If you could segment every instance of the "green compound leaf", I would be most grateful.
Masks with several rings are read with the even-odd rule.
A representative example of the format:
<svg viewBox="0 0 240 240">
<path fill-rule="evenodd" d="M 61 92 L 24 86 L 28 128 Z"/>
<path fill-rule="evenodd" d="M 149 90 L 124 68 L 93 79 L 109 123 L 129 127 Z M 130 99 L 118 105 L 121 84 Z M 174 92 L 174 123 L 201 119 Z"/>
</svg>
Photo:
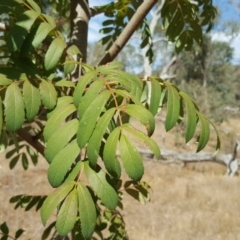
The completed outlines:
<svg viewBox="0 0 240 240">
<path fill-rule="evenodd" d="M 64 148 L 67 144 L 73 137 L 76 133 L 78 128 L 78 125 L 79 123 L 77 119 L 74 119 L 70 121 L 63 125 L 54 132 L 48 141 L 47 144 L 44 154 L 44 155 L 49 163 L 51 163 L 54 157 L 58 154 L 60 150 Z"/>
<path fill-rule="evenodd" d="M 132 117 L 136 118 L 137 119 L 143 124 L 145 125 L 149 136 L 151 136 L 153 133 L 155 129 L 155 121 L 153 116 L 151 112 L 150 112 L 145 108 L 141 105 L 127 104 L 127 106 L 122 110 Z"/>
<path fill-rule="evenodd" d="M 74 140 L 71 142 L 58 153 L 52 161 L 48 170 L 48 179 L 50 183 L 53 187 L 57 187 L 61 185 L 69 169 L 74 162 L 77 157 L 80 153 L 80 150 L 76 141 L 77 140 Z"/>
<path fill-rule="evenodd" d="M 125 135 L 121 135 L 120 140 L 120 154 L 123 164 L 124 167 L 129 177 L 135 181 L 139 181 L 142 177 L 144 173 L 144 169 L 142 160 L 141 156 L 136 148 L 131 142 Z"/>
<path fill-rule="evenodd" d="M 179 94 L 183 99 L 186 107 L 187 117 L 187 127 L 185 137 L 186 143 L 190 141 L 192 138 L 195 132 L 197 124 L 197 114 L 195 106 L 193 101 L 186 93 L 182 92 L 179 93 Z"/>
<path fill-rule="evenodd" d="M 33 10 L 39 13 L 41 13 L 41 8 L 32 0 L 27 0 L 28 4 L 29 3 Z"/>
<path fill-rule="evenodd" d="M 103 136 L 106 131 L 109 124 L 114 114 L 116 109 L 114 108 L 112 108 L 105 112 L 98 121 L 91 137 L 88 144 L 87 148 L 87 152 L 90 164 L 93 166 L 95 166 L 99 155 L 99 151 L 101 143 Z"/>
<path fill-rule="evenodd" d="M 25 118 L 24 105 L 23 98 L 21 94 L 21 92 L 17 84 L 16 83 L 12 83 L 7 89 L 4 101 L 5 109 L 5 115 L 6 127 L 8 131 L 13 132 L 14 132 L 20 128 L 24 122 Z"/>
<path fill-rule="evenodd" d="M 60 106 L 55 109 L 48 120 L 45 126 L 43 134 L 45 141 L 48 141 L 53 133 L 58 130 L 60 126 L 67 117 L 71 114 L 77 110 L 73 104 L 68 104 L 60 107 Z M 64 99 L 67 100 L 69 99 Z"/>
<path fill-rule="evenodd" d="M 53 40 L 50 46 L 47 51 L 46 56 L 45 54 L 45 59 L 44 63 L 46 70 L 49 70 L 55 67 L 60 59 L 64 50 L 66 46 L 66 45 L 65 41 L 62 38 L 58 37 Z"/>
<path fill-rule="evenodd" d="M 74 180 L 73 182 L 69 182 L 65 183 L 49 195 L 45 200 L 41 208 L 40 214 L 41 212 L 41 218 L 44 225 L 45 225 L 47 221 L 52 214 L 53 212 L 58 206 L 65 198 L 68 194 L 73 188 L 75 184 Z"/>
<path fill-rule="evenodd" d="M 161 153 L 159 147 L 155 141 L 147 136 L 142 132 L 139 131 L 135 129 L 131 126 L 129 124 L 125 124 L 124 126 L 123 124 L 123 129 L 127 132 L 131 134 L 137 138 L 145 144 L 146 144 L 147 148 L 148 146 L 152 152 L 153 152 L 157 159 L 160 159 L 161 155 Z"/>
<path fill-rule="evenodd" d="M 45 107 L 50 110 L 54 108 L 57 102 L 57 93 L 55 89 L 55 88 L 52 83 L 45 80 L 42 80 L 40 84 L 40 89 L 41 99 Z"/>
<path fill-rule="evenodd" d="M 40 105 L 41 105 L 40 93 L 37 87 L 34 86 L 30 81 L 26 80 L 23 85 L 23 98 L 26 110 L 26 116 L 28 121 L 32 121 L 38 113 Z"/>
<path fill-rule="evenodd" d="M 64 236 L 68 234 L 73 228 L 75 224 L 77 216 L 78 210 L 78 194 L 76 188 L 74 188 L 68 195 L 65 199 L 58 213 L 57 218 L 56 225 L 56 229 L 58 233 L 60 236 Z"/>
<path fill-rule="evenodd" d="M 39 16 L 41 14 L 33 10 L 28 10 L 23 13 L 17 21 L 16 23 L 10 31 L 7 37 L 6 43 L 10 51 L 13 52 L 19 49 L 20 49 L 21 46 L 29 32 L 30 29 L 34 23 Z"/>
<path fill-rule="evenodd" d="M 83 184 L 79 183 L 77 187 L 78 198 L 79 206 L 79 213 L 80 217 L 81 227 L 82 236 L 87 239 L 88 238 L 93 234 L 95 227 L 97 218 L 96 213 L 95 203 L 94 203 L 92 198 L 87 188 Z"/>
<path fill-rule="evenodd" d="M 180 99 L 179 94 L 177 90 L 172 84 L 165 82 L 165 84 L 167 87 L 168 92 L 167 109 L 167 114 L 165 124 L 166 131 L 168 131 L 172 129 L 176 124 L 177 123 L 180 112 Z"/>
<path fill-rule="evenodd" d="M 112 210 L 116 208 L 118 201 L 118 195 L 111 185 L 107 182 L 105 173 L 101 170 L 98 172 L 95 171 L 91 169 L 87 162 L 85 162 L 84 168 L 84 172 L 91 186 L 100 200 L 101 200 L 106 207 Z"/>
<path fill-rule="evenodd" d="M 95 100 L 89 105 L 79 123 L 79 126 L 77 134 L 77 140 L 80 148 L 83 148 L 88 141 L 93 132 L 94 129 L 98 118 L 103 110 L 105 105 L 111 94 L 110 91 L 103 91 L 97 96 L 95 96 Z M 94 130 L 97 131 L 98 129 Z"/>
<path fill-rule="evenodd" d="M 81 81 L 78 81 L 78 83 L 76 87 L 73 96 L 73 100 L 74 104 L 78 109 L 79 104 L 87 86 L 93 79 L 94 78 L 97 76 L 97 72 L 95 71 L 90 71 L 85 74 L 85 75 L 81 77 Z"/>
<path fill-rule="evenodd" d="M 151 80 L 151 96 L 150 101 L 149 110 L 153 115 L 154 116 L 158 113 L 160 102 L 162 90 L 160 83 L 155 79 L 153 78 L 149 79 Z"/>
<path fill-rule="evenodd" d="M 121 131 L 120 127 L 119 127 L 115 129 L 114 129 L 109 136 L 105 144 L 103 155 L 104 164 L 108 172 L 113 176 L 120 178 L 121 174 L 121 167 L 119 162 L 116 157 L 116 152 L 119 135 Z"/>
<path fill-rule="evenodd" d="M 69 74 L 74 71 L 76 63 L 77 63 L 72 56 L 66 56 L 64 64 L 64 72 L 65 74 Z"/>
<path fill-rule="evenodd" d="M 197 112 L 197 114 L 199 118 L 201 126 L 201 130 L 200 135 L 198 141 L 198 143 L 197 152 L 201 151 L 206 145 L 209 139 L 210 134 L 210 130 L 209 121 L 204 115 L 199 112 Z"/>
</svg>

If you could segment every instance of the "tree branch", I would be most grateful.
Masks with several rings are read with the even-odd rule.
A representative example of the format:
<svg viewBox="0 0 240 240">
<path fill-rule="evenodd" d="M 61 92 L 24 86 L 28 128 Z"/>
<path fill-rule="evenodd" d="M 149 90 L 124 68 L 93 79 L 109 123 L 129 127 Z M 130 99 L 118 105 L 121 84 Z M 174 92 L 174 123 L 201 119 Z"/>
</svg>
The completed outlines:
<svg viewBox="0 0 240 240">
<path fill-rule="evenodd" d="M 145 0 L 139 7 L 134 15 L 117 39 L 109 50 L 99 63 L 99 65 L 102 65 L 107 63 L 113 61 L 126 44 L 138 27 L 142 21 L 158 1 L 159 0 Z"/>
<path fill-rule="evenodd" d="M 36 152 L 38 152 L 43 156 L 44 156 L 44 152 L 45 148 L 38 140 L 38 139 L 34 137 L 36 136 L 33 136 L 29 133 L 23 129 L 21 129 L 17 131 L 17 134 L 30 145 L 38 151 Z"/>
</svg>

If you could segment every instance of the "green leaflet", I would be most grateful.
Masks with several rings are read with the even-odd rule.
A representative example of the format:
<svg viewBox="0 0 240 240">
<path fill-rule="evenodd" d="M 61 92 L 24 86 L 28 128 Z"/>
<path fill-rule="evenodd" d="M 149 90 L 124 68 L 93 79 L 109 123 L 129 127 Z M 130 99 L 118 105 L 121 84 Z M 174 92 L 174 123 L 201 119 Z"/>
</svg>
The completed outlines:
<svg viewBox="0 0 240 240">
<path fill-rule="evenodd" d="M 125 90 L 117 89 L 113 91 L 120 96 L 125 97 L 123 98 L 131 99 L 135 104 L 140 105 L 141 105 L 141 102 L 133 95 Z"/>
<path fill-rule="evenodd" d="M 82 55 L 79 49 L 76 45 L 72 45 L 66 49 L 68 50 L 66 51 L 68 55 L 72 56 L 76 55 L 80 55 L 81 56 Z"/>
<path fill-rule="evenodd" d="M 221 142 L 220 135 L 215 125 L 208 119 L 207 119 L 209 122 L 213 127 L 216 133 L 217 137 L 216 151 L 215 151 L 214 155 L 217 154 L 217 153 L 219 150 L 221 146 Z"/>
<path fill-rule="evenodd" d="M 0 75 L 0 86 L 5 86 L 10 84 L 14 81 L 12 80 L 27 80 L 27 77 L 25 73 L 23 73 L 17 69 L 12 67 L 3 67 L 5 68 L 1 68 Z"/>
<path fill-rule="evenodd" d="M 177 123 L 180 111 L 180 99 L 179 94 L 177 90 L 172 84 L 165 82 L 165 84 L 167 87 L 168 91 L 167 110 L 167 114 L 165 122 L 165 126 L 166 130 L 167 131 L 171 130 L 176 124 Z"/>
<path fill-rule="evenodd" d="M 85 162 L 84 168 L 84 172 L 91 186 L 95 192 L 96 194 L 101 200 L 106 207 L 112 210 L 116 208 L 118 201 L 118 195 L 111 185 L 107 182 L 105 174 L 101 169 L 99 172 L 97 172 L 91 169 L 87 162 Z"/>
<path fill-rule="evenodd" d="M 151 112 L 150 112 L 145 108 L 141 105 L 127 104 L 125 108 L 122 110 L 132 117 L 136 118 L 137 119 L 143 124 L 146 126 L 149 137 L 150 136 L 152 135 L 155 129 L 155 121 L 153 116 Z"/>
<path fill-rule="evenodd" d="M 48 196 L 45 200 L 41 208 L 40 214 L 41 212 L 41 218 L 44 225 L 45 225 L 47 221 L 52 214 L 53 212 L 58 206 L 65 198 L 68 194 L 73 188 L 75 184 L 74 180 L 73 182 L 69 182 L 65 183 L 62 185 Z"/>
<path fill-rule="evenodd" d="M 49 47 L 45 56 L 44 67 L 45 65 L 46 70 L 49 70 L 55 67 L 60 59 L 64 50 L 66 46 L 66 44 L 64 40 L 61 38 L 59 37 L 54 39 Z"/>
<path fill-rule="evenodd" d="M 103 89 L 104 83 L 105 82 L 102 78 L 101 80 L 97 80 L 92 83 L 89 87 L 88 91 L 86 93 L 81 99 L 78 109 L 79 117 L 79 119 L 80 121 L 85 113 L 85 112 L 92 103 Z"/>
<path fill-rule="evenodd" d="M 42 79 L 40 85 L 40 89 L 41 99 L 45 107 L 49 110 L 53 109 L 55 106 L 57 102 L 57 93 L 55 89 L 55 88 L 52 83 Z"/>
<path fill-rule="evenodd" d="M 107 139 L 106 143 L 105 144 L 103 155 L 104 164 L 108 172 L 113 176 L 120 178 L 121 174 L 121 167 L 119 162 L 116 157 L 116 150 L 119 137 L 119 135 L 121 131 L 120 127 L 118 127 L 113 130 Z"/>
<path fill-rule="evenodd" d="M 7 89 L 4 101 L 5 109 L 5 115 L 6 127 L 8 131 L 13 132 L 14 132 L 20 128 L 24 122 L 25 118 L 24 105 L 23 98 L 21 94 L 21 92 L 17 84 L 16 83 L 12 83 Z"/>
<path fill-rule="evenodd" d="M 2 74 L 0 72 L 0 86 L 4 86 L 9 85 L 12 83 L 12 80 L 9 79 Z"/>
<path fill-rule="evenodd" d="M 131 134 L 147 145 L 154 154 L 158 160 L 159 158 L 160 160 L 161 154 L 159 147 L 155 141 L 144 134 L 144 133 L 137 130 L 133 128 L 128 124 L 125 124 L 123 127 L 123 129 L 127 132 Z"/>
<path fill-rule="evenodd" d="M 3 105 L 2 100 L 0 96 L 0 138 L 2 133 L 3 119 L 3 110 L 2 105 L 2 103 Z M 1 146 L 0 148 L 1 150 Z"/>
<path fill-rule="evenodd" d="M 200 135 L 198 141 L 198 143 L 197 152 L 201 151 L 206 145 L 209 139 L 210 133 L 209 120 L 203 115 L 199 112 L 197 112 L 197 114 L 199 118 L 201 125 L 201 130 Z"/>
<path fill-rule="evenodd" d="M 67 74 L 68 74 L 74 71 L 75 67 L 75 66 L 77 63 L 72 56 L 68 56 L 68 54 L 65 59 L 64 66 L 64 73 Z"/>
<path fill-rule="evenodd" d="M 33 10 L 27 10 L 22 14 L 13 27 L 10 31 L 7 37 L 6 42 L 8 47 L 11 52 L 13 52 L 19 49 L 20 49 L 21 46 L 25 39 L 28 34 L 28 32 L 34 23 L 39 16 L 41 14 Z"/>
<path fill-rule="evenodd" d="M 160 83 L 155 79 L 153 78 L 149 79 L 151 80 L 151 96 L 150 101 L 149 110 L 153 115 L 154 116 L 158 113 L 160 102 L 162 90 Z"/>
<path fill-rule="evenodd" d="M 78 196 L 76 188 L 74 188 L 68 195 L 65 199 L 58 213 L 57 218 L 56 225 L 56 229 L 58 233 L 60 236 L 64 236 L 68 234 L 73 228 L 75 224 L 77 218 L 78 208 Z"/>
<path fill-rule="evenodd" d="M 79 206 L 79 213 L 80 217 L 81 227 L 82 236 L 85 238 L 89 238 L 93 234 L 95 227 L 97 218 L 96 213 L 95 203 L 94 203 L 92 198 L 87 188 L 83 184 L 79 183 L 78 182 L 77 190 Z"/>
<path fill-rule="evenodd" d="M 95 166 L 99 155 L 99 151 L 101 143 L 103 136 L 106 131 L 110 121 L 112 118 L 116 109 L 115 108 L 111 108 L 104 113 L 98 121 L 91 137 L 88 144 L 87 148 L 87 152 L 90 164 L 93 166 Z"/>
<path fill-rule="evenodd" d="M 78 161 L 78 163 L 73 167 L 71 171 L 68 175 L 64 181 L 65 182 L 74 181 L 77 176 L 80 172 L 83 166 L 83 162 L 82 161 Z"/>
<path fill-rule="evenodd" d="M 39 46 L 48 35 L 54 28 L 49 23 L 43 22 L 42 22 L 31 30 L 31 31 L 27 37 L 22 47 L 22 52 L 26 55 L 30 52 L 39 47 Z"/>
<path fill-rule="evenodd" d="M 27 80 L 25 80 L 23 86 L 23 98 L 26 110 L 26 116 L 28 121 L 32 121 L 38 113 L 40 105 L 41 105 L 40 94 L 39 90 L 31 83 Z"/>
<path fill-rule="evenodd" d="M 58 154 L 60 150 L 64 148 L 67 144 L 73 137 L 76 133 L 78 128 L 78 120 L 76 119 L 74 119 L 70 121 L 63 125 L 55 131 L 47 142 L 47 145 L 45 149 L 44 155 L 48 162 L 51 163 L 54 157 Z"/>
<path fill-rule="evenodd" d="M 139 153 L 136 148 L 129 140 L 125 135 L 121 135 L 120 140 L 120 153 L 123 164 L 124 167 L 129 177 L 135 181 L 139 181 L 142 177 L 144 173 L 144 169 L 142 159 Z"/>
<path fill-rule="evenodd" d="M 88 141 L 95 127 L 97 121 L 100 115 L 103 110 L 105 105 L 111 94 L 110 91 L 104 91 L 99 94 L 100 95 L 95 96 L 95 100 L 89 105 L 81 119 L 79 123 L 79 126 L 77 134 L 77 140 L 80 148 L 83 148 Z"/>
<path fill-rule="evenodd" d="M 54 18 L 48 15 L 42 14 L 43 17 L 44 15 L 44 17 L 50 25 L 54 28 L 56 27 L 56 23 Z"/>
<path fill-rule="evenodd" d="M 74 89 L 75 85 L 72 81 L 64 79 L 61 80 L 56 82 L 55 85 L 55 86 L 62 87 L 73 87 Z"/>
<path fill-rule="evenodd" d="M 57 107 L 56 111 L 55 109 L 46 123 L 43 134 L 45 141 L 48 141 L 51 136 L 61 125 L 64 120 L 71 114 L 76 111 L 76 109 L 73 104 L 69 104 Z M 68 97 L 67 99 L 69 99 Z"/>
<path fill-rule="evenodd" d="M 39 6 L 32 0 L 27 0 L 27 1 L 33 9 L 35 11 L 39 13 L 41 13 L 41 10 Z"/>
<path fill-rule="evenodd" d="M 186 93 L 182 92 L 179 93 L 179 94 L 183 99 L 186 107 L 187 117 L 187 127 L 185 137 L 186 143 L 190 141 L 192 138 L 195 132 L 197 124 L 197 115 L 195 106 L 192 100 Z"/>
<path fill-rule="evenodd" d="M 78 83 L 76 87 L 73 95 L 73 99 L 74 105 L 75 105 L 77 109 L 78 107 L 82 97 L 85 92 L 85 89 L 90 82 L 97 76 L 97 72 L 95 71 L 89 71 L 83 76 L 82 76 L 80 81 L 78 81 Z M 92 85 L 91 86 L 92 88 Z"/>
<path fill-rule="evenodd" d="M 75 139 L 71 142 L 58 153 L 52 161 L 49 167 L 48 172 L 48 179 L 50 183 L 53 187 L 57 187 L 61 185 L 69 169 L 77 157 L 80 153 L 80 150 L 77 143 Z"/>
</svg>

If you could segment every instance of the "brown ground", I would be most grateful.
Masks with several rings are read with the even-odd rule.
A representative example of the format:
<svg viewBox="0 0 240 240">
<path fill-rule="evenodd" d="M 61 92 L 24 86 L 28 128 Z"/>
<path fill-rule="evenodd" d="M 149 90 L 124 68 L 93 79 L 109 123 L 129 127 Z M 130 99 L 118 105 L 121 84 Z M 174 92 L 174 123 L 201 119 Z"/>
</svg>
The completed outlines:
<svg viewBox="0 0 240 240">
<path fill-rule="evenodd" d="M 173 165 L 165 165 L 155 161 L 144 161 L 145 167 L 145 175 L 143 180 L 147 181 L 153 189 L 151 202 L 144 205 L 142 205 L 127 195 L 124 198 L 124 214 L 129 234 L 131 240 L 210 240 L 214 239 L 231 240 L 235 240 L 240 239 L 240 179 L 238 176 L 232 178 L 224 176 L 226 169 L 222 166 L 215 163 L 192 163 L 183 168 Z M 8 167 L 9 161 L 1 157 L 0 164 L 0 223 L 6 221 L 14 233 L 20 226 L 27 231 L 24 234 L 20 239 L 26 239 L 39 240 L 43 229 L 39 214 L 34 211 L 25 212 L 20 209 L 13 211 L 14 206 L 9 203 L 9 198 L 14 195 L 25 193 L 38 195 L 50 193 L 52 191 L 46 179 L 47 164 L 41 158 L 37 167 L 32 167 L 27 171 L 22 170 L 20 164 L 13 170 L 10 171 Z M 184 146 L 184 140 L 179 132 L 173 131 L 167 134 L 164 131 L 161 121 L 159 121 L 158 130 L 154 136 L 160 146 L 167 149 L 172 149 L 178 151 L 194 152 L 195 148 L 194 143 Z M 238 120 L 232 120 L 219 126 L 223 137 L 223 143 L 222 152 L 231 153 L 237 132 L 240 132 L 240 126 L 238 126 Z M 213 142 L 211 141 L 209 145 L 204 151 L 213 151 Z"/>
</svg>

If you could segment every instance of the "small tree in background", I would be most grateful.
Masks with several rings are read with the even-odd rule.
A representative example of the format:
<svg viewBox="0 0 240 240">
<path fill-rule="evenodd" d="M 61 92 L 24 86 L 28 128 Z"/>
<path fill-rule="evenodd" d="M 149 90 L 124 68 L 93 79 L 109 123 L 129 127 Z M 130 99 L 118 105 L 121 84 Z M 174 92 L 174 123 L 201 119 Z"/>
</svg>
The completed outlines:
<svg viewBox="0 0 240 240">
<path fill-rule="evenodd" d="M 200 111 L 192 99 L 174 85 L 158 77 L 147 76 L 142 79 L 134 75 L 121 71 L 122 63 L 112 61 L 123 48 L 134 32 L 139 30 L 142 40 L 141 45 L 150 63 L 153 59 L 153 41 L 148 23 L 147 14 L 153 9 L 157 8 L 168 40 L 175 43 L 176 53 L 191 49 L 193 42 L 202 43 L 202 27 L 211 29 L 216 12 L 210 1 L 165 1 L 156 7 L 157 0 L 116 1 L 105 5 L 90 8 L 86 0 L 59 1 L 2 0 L 0 4 L 2 39 L 1 46 L 0 87 L 0 115 L 1 141 L 6 150 L 7 157 L 12 158 L 9 167 L 13 168 L 21 159 L 23 167 L 27 170 L 29 158 L 35 164 L 40 153 L 49 163 L 47 178 L 52 187 L 57 188 L 48 196 L 16 196 L 11 201 L 28 209 L 37 204 L 37 209 L 41 209 L 41 216 L 44 226 L 55 210 L 57 210 L 56 222 L 50 224 L 43 234 L 43 240 L 48 237 L 51 229 L 56 228 L 51 239 L 66 235 L 65 239 L 88 239 L 94 234 L 100 238 L 104 238 L 102 232 L 108 230 L 107 239 L 128 239 L 123 218 L 119 211 L 122 207 L 121 196 L 123 189 L 129 189 L 126 192 L 142 201 L 147 201 L 149 197 L 149 185 L 141 180 L 144 170 L 142 159 L 136 147 L 130 139 L 129 135 L 146 144 L 158 159 L 161 155 L 159 147 L 151 137 L 155 130 L 155 116 L 163 104 L 167 104 L 167 112 L 165 124 L 166 131 L 170 131 L 179 121 L 186 120 L 186 143 L 193 138 L 198 122 L 200 126 L 197 151 L 202 150 L 208 142 L 211 122 Z M 105 18 L 101 32 L 106 35 L 99 41 L 106 46 L 106 52 L 95 67 L 87 64 L 87 45 L 88 23 L 91 17 L 104 12 Z M 134 127 L 129 118 L 136 118 L 147 129 L 143 131 Z M 125 183 L 121 181 L 122 166 L 131 180 Z M 8 239 L 8 227 L 4 222 L 1 226 L 3 238 Z M 220 143 L 218 133 L 216 150 L 220 147 Z M 19 230 L 16 234 L 15 240 L 23 233 Z M 118 148 L 120 157 L 115 157 Z M 6 147 L 16 146 L 10 150 Z M 69 24 L 71 31 L 67 31 Z"/>
</svg>

